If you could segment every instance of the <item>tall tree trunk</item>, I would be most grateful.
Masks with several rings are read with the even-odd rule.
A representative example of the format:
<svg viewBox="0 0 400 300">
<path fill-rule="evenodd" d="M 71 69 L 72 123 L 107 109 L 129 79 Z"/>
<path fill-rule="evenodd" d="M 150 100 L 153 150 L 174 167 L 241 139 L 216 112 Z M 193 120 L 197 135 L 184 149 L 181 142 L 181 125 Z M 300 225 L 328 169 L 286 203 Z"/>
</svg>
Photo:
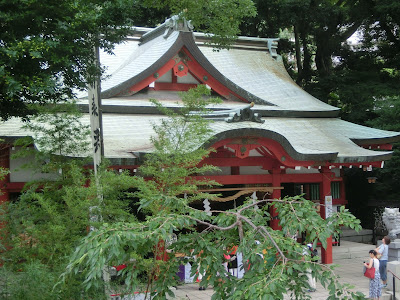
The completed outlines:
<svg viewBox="0 0 400 300">
<path fill-rule="evenodd" d="M 297 25 L 296 25 L 293 26 L 295 39 L 295 50 L 296 60 L 298 72 L 298 76 L 296 82 L 299 86 L 303 78 L 303 71 L 301 54 L 300 41 L 300 39 Z"/>
<path fill-rule="evenodd" d="M 309 82 L 311 79 L 312 74 L 311 63 L 311 55 L 308 44 L 308 36 L 304 29 L 301 33 L 302 44 L 303 48 L 303 57 L 304 55 L 303 62 L 303 79 L 305 82 Z"/>
<path fill-rule="evenodd" d="M 315 39 L 317 48 L 316 53 L 315 61 L 318 72 L 321 77 L 326 77 L 331 73 L 332 69 L 332 56 L 333 52 L 332 45 L 332 39 L 335 37 L 330 36 L 329 31 L 325 31 L 317 34 Z"/>
</svg>

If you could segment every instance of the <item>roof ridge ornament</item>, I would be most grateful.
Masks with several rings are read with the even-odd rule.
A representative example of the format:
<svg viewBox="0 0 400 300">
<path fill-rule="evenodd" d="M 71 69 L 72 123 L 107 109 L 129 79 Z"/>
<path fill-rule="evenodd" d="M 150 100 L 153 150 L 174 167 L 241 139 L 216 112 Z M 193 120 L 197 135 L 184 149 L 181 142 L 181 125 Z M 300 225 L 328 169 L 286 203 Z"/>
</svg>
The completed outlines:
<svg viewBox="0 0 400 300">
<path fill-rule="evenodd" d="M 280 38 L 269 38 L 267 44 L 269 52 L 272 57 L 276 59 L 279 55 L 277 52 L 278 45 L 279 39 Z"/>
<path fill-rule="evenodd" d="M 166 40 L 174 31 L 193 32 L 193 26 L 190 20 L 188 22 L 180 13 L 179 15 L 175 15 L 170 18 L 166 19 L 165 22 L 158 26 L 152 30 L 144 34 L 140 39 L 140 45 L 148 42 L 162 35 Z"/>
<path fill-rule="evenodd" d="M 229 123 L 244 121 L 248 121 L 260 123 L 264 123 L 265 120 L 262 120 L 258 113 L 254 113 L 254 111 L 250 109 L 254 106 L 254 102 L 249 103 L 251 104 L 245 106 L 241 108 L 235 109 L 228 111 L 230 116 L 224 119 L 227 123 Z"/>
<path fill-rule="evenodd" d="M 189 21 L 184 17 L 179 14 L 180 15 L 175 15 L 168 19 L 164 22 L 166 30 L 165 31 L 163 37 L 166 39 L 171 35 L 173 31 L 175 31 L 192 32 L 194 27 L 192 26 L 190 19 Z"/>
</svg>

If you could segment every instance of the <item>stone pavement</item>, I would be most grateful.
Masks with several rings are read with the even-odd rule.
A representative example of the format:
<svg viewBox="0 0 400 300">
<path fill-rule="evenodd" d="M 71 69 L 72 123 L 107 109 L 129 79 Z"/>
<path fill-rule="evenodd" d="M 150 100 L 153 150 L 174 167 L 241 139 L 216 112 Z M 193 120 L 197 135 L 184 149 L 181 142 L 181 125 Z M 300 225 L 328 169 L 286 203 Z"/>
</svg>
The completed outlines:
<svg viewBox="0 0 400 300">
<path fill-rule="evenodd" d="M 351 290 L 355 292 L 359 291 L 368 297 L 369 289 L 369 280 L 362 275 L 363 267 L 362 262 L 368 260 L 368 251 L 376 247 L 372 245 L 362 244 L 347 242 L 343 241 L 341 246 L 333 247 L 333 262 L 339 266 L 335 269 L 335 273 L 339 275 L 341 283 L 349 283 L 355 287 Z M 209 288 L 204 291 L 198 291 L 199 284 L 186 284 L 181 286 L 175 291 L 176 299 L 199 300 L 210 300 L 212 296 L 213 292 L 212 288 Z M 313 300 L 325 300 L 328 295 L 328 291 L 322 288 L 319 282 L 317 282 L 317 291 L 309 294 L 311 294 Z M 288 296 L 285 300 L 291 300 Z M 381 297 L 382 300 L 387 298 Z"/>
</svg>

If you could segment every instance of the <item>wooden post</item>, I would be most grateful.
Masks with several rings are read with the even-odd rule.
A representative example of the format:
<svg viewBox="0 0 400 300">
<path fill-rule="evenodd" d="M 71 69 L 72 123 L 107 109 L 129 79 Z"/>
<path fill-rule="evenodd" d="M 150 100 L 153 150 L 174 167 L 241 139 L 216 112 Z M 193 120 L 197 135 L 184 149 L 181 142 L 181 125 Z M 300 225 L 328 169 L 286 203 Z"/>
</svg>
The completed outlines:
<svg viewBox="0 0 400 300">
<path fill-rule="evenodd" d="M 279 226 L 279 222 L 278 215 L 275 208 L 272 206 L 270 209 L 271 220 L 270 223 L 270 227 L 275 230 L 282 230 L 281 226 Z M 272 186 L 275 187 L 279 187 L 281 184 L 281 170 L 279 169 L 273 169 L 272 172 Z M 272 199 L 277 199 L 281 198 L 281 190 L 279 189 L 274 189 L 272 193 Z"/>
<path fill-rule="evenodd" d="M 334 177 L 334 173 L 330 172 L 330 170 L 324 167 L 321 171 L 323 175 L 320 191 L 320 203 L 321 205 L 320 214 L 323 219 L 326 219 L 327 215 L 326 214 L 326 196 L 331 196 L 331 181 Z M 333 263 L 332 244 L 332 237 L 327 238 L 327 247 L 325 248 L 321 247 L 321 259 L 322 263 L 327 264 L 331 264 Z"/>
<path fill-rule="evenodd" d="M 4 169 L 8 170 L 10 166 L 10 149 L 9 145 L 0 144 L 0 167 L 4 168 Z M 0 205 L 1 207 L 4 203 L 9 201 L 9 192 L 6 188 L 10 180 L 9 174 L 8 174 L 3 178 L 5 179 L 0 179 Z M 0 222 L 0 239 L 4 239 L 6 237 L 7 233 L 4 222 Z M 3 264 L 2 260 L 0 261 L 0 268 Z M 8 244 L 4 245 L 8 248 Z"/>
<path fill-rule="evenodd" d="M 0 167 L 2 167 L 6 169 L 9 169 L 10 165 L 10 149 L 8 145 L 0 145 Z M 5 189 L 7 185 L 8 182 L 9 184 L 9 175 L 6 175 L 4 179 L 0 181 L 0 205 L 1 203 L 9 201 L 9 194 L 8 190 Z"/>
</svg>

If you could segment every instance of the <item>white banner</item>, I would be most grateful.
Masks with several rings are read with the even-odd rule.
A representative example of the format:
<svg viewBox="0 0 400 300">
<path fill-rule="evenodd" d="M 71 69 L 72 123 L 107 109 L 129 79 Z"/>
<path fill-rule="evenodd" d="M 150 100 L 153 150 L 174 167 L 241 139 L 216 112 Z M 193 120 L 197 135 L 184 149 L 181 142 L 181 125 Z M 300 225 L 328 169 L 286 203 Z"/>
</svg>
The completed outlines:
<svg viewBox="0 0 400 300">
<path fill-rule="evenodd" d="M 101 110 L 100 85 L 100 80 L 97 76 L 93 76 L 93 82 L 88 84 L 88 94 L 90 121 L 91 133 L 91 137 L 93 153 L 93 161 L 94 173 L 96 182 L 98 203 L 95 205 L 90 207 L 89 211 L 90 217 L 90 222 L 98 222 L 102 221 L 101 209 L 103 200 L 102 189 L 99 178 L 98 171 L 104 152 L 103 147 L 102 120 Z M 95 55 L 95 62 L 98 66 L 100 64 L 99 59 L 99 50 L 96 46 L 94 49 Z M 95 230 L 94 226 L 90 226 L 91 231 Z"/>
<path fill-rule="evenodd" d="M 332 204 L 333 204 L 332 196 L 325 196 L 325 218 L 330 218 L 328 217 L 332 216 L 333 208 Z"/>
<path fill-rule="evenodd" d="M 94 82 L 88 85 L 88 94 L 90 121 L 93 155 L 94 169 L 95 175 L 97 175 L 97 170 L 101 162 L 101 157 L 104 152 L 102 148 L 103 144 L 102 138 L 103 136 L 101 130 L 102 130 L 101 121 L 101 112 L 100 85 L 100 80 L 95 79 Z M 95 49 L 96 57 L 96 63 L 99 64 L 99 58 L 98 49 Z"/>
</svg>

